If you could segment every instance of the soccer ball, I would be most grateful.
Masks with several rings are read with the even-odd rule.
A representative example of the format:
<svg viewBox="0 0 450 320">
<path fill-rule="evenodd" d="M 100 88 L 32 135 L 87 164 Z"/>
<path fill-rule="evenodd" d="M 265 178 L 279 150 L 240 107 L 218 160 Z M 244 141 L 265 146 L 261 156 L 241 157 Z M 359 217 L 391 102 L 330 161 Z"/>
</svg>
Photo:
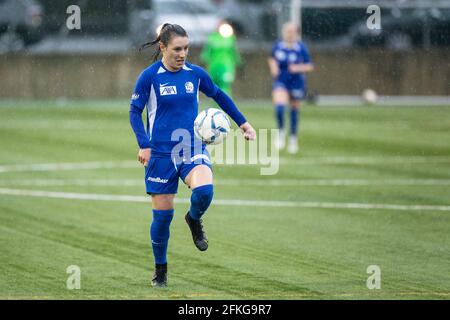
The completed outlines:
<svg viewBox="0 0 450 320">
<path fill-rule="evenodd" d="M 363 92 L 361 97 L 364 103 L 369 104 L 374 104 L 377 102 L 378 98 L 378 96 L 376 92 L 372 89 L 365 89 Z"/>
<path fill-rule="evenodd" d="M 231 128 L 231 124 L 228 118 L 224 112 L 216 108 L 208 108 L 198 114 L 194 122 L 194 132 L 197 138 L 201 139 L 205 144 L 220 144 L 225 139 Z"/>
</svg>

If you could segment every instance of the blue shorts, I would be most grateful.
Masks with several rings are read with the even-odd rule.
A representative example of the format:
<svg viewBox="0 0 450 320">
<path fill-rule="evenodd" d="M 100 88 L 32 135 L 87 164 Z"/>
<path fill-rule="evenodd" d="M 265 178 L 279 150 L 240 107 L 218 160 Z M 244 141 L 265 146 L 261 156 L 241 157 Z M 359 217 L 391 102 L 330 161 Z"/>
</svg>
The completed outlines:
<svg viewBox="0 0 450 320">
<path fill-rule="evenodd" d="M 295 78 L 291 79 L 281 78 L 280 77 L 274 81 L 273 84 L 272 89 L 282 88 L 287 90 L 291 99 L 296 100 L 301 100 L 305 98 L 306 94 L 306 87 L 304 82 L 300 79 Z"/>
<path fill-rule="evenodd" d="M 146 192 L 149 194 L 176 194 L 178 189 L 178 181 L 180 177 L 183 181 L 193 168 L 199 165 L 206 165 L 212 169 L 212 167 L 209 153 L 206 148 L 202 148 L 201 153 L 192 153 L 193 157 L 178 157 L 171 155 L 154 154 L 152 153 L 149 161 L 147 167 L 145 167 L 145 178 Z"/>
</svg>

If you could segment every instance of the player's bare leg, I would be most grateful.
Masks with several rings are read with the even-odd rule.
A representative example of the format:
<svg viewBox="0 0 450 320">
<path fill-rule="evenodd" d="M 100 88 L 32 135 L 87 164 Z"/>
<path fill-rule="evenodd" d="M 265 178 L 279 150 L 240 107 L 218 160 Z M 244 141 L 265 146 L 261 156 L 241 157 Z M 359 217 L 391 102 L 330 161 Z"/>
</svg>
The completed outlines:
<svg viewBox="0 0 450 320">
<path fill-rule="evenodd" d="M 185 183 L 192 189 L 203 185 L 212 184 L 213 182 L 213 175 L 211 170 L 208 166 L 204 165 L 198 165 L 189 172 L 185 179 Z"/>
<path fill-rule="evenodd" d="M 173 194 L 156 194 L 152 195 L 152 205 L 153 209 L 160 210 L 169 210 L 173 209 L 174 199 L 175 195 Z"/>
</svg>

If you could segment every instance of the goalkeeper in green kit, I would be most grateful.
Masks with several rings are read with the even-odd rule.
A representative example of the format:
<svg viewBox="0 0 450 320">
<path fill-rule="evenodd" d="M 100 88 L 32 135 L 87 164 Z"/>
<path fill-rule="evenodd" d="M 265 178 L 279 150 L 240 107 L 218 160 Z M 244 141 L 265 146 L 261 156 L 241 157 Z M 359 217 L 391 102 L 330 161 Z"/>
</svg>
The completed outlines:
<svg viewBox="0 0 450 320">
<path fill-rule="evenodd" d="M 241 59 L 236 44 L 236 37 L 234 34 L 233 29 L 227 22 L 222 22 L 219 26 L 218 30 L 210 34 L 202 51 L 200 57 L 201 61 L 206 64 L 210 75 L 214 83 L 231 97 L 232 94 L 231 89 L 235 76 L 235 67 L 241 64 Z"/>
</svg>

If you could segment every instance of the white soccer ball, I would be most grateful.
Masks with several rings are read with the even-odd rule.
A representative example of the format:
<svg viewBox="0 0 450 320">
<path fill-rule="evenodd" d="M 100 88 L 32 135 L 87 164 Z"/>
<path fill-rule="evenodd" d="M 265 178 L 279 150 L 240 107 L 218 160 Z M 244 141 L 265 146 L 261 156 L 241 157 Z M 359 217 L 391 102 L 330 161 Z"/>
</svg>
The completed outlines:
<svg viewBox="0 0 450 320">
<path fill-rule="evenodd" d="M 378 96 L 376 92 L 372 89 L 365 89 L 363 92 L 361 97 L 364 103 L 369 104 L 374 104 L 377 102 L 378 98 Z"/>
<path fill-rule="evenodd" d="M 206 144 L 219 144 L 223 142 L 230 130 L 231 124 L 226 114 L 222 110 L 215 108 L 208 108 L 198 114 L 194 122 L 194 132 L 196 136 L 200 139 Z"/>
</svg>

